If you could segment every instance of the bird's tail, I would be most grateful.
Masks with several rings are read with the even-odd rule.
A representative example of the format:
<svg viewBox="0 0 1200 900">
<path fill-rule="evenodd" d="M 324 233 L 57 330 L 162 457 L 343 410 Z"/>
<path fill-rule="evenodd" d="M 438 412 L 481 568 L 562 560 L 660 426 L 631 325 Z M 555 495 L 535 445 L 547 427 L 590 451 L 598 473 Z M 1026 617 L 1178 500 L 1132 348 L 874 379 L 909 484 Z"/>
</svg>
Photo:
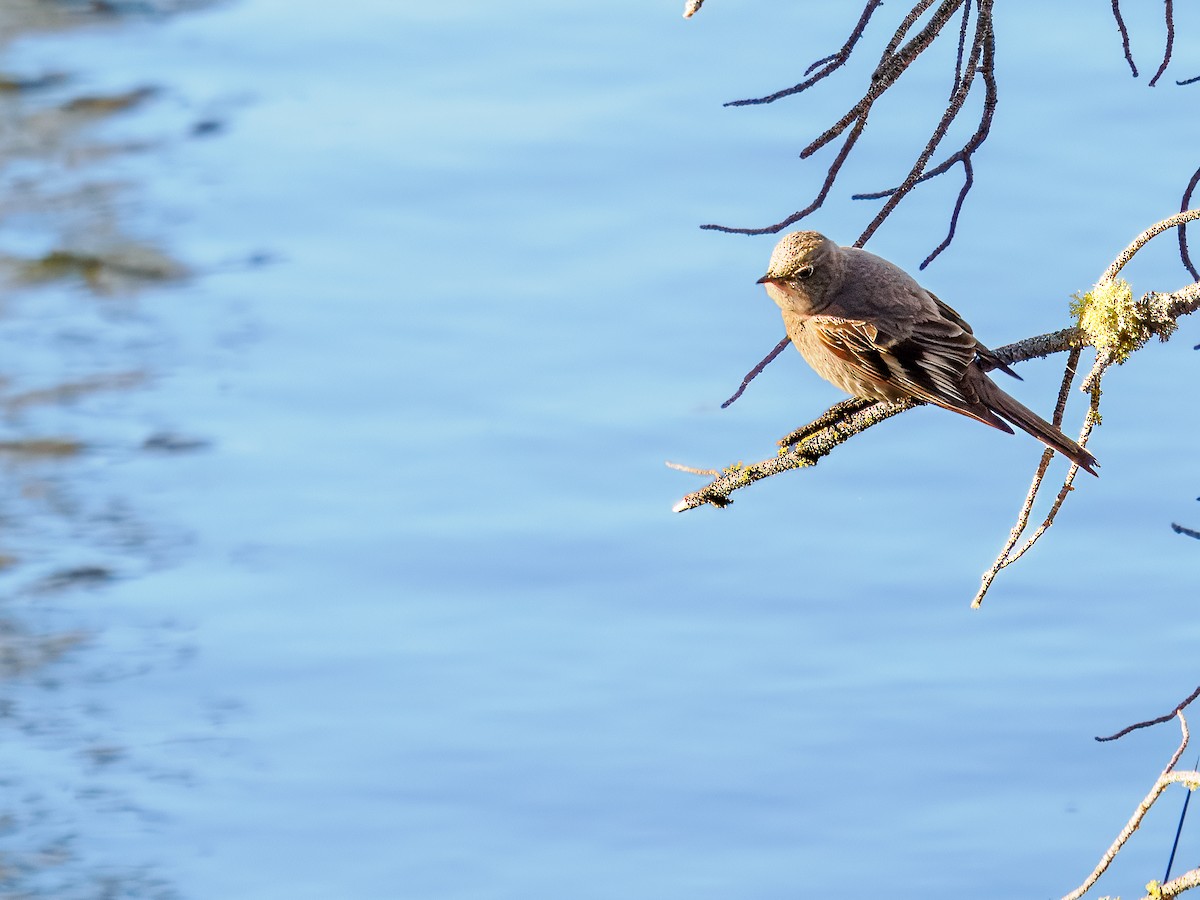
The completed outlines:
<svg viewBox="0 0 1200 900">
<path fill-rule="evenodd" d="M 998 416 L 1026 432 L 1051 448 L 1065 456 L 1094 476 L 1099 476 L 1095 469 L 1100 464 L 1092 454 L 1064 434 L 1060 430 L 1005 392 L 985 375 L 977 380 L 976 387 L 981 401 Z"/>
</svg>

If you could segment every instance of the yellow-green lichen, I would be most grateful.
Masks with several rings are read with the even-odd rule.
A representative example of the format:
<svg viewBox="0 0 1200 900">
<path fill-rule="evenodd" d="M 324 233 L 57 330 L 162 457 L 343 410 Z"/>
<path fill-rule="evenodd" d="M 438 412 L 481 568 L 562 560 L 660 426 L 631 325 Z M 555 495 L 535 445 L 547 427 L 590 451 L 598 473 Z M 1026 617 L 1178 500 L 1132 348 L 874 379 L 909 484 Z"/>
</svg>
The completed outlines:
<svg viewBox="0 0 1200 900">
<path fill-rule="evenodd" d="M 1135 301 L 1129 284 L 1122 279 L 1100 283 L 1086 293 L 1074 295 L 1071 310 L 1088 341 L 1099 350 L 1107 351 L 1119 363 L 1124 363 L 1133 352 L 1145 344 L 1151 335 L 1148 310 L 1144 304 Z"/>
</svg>

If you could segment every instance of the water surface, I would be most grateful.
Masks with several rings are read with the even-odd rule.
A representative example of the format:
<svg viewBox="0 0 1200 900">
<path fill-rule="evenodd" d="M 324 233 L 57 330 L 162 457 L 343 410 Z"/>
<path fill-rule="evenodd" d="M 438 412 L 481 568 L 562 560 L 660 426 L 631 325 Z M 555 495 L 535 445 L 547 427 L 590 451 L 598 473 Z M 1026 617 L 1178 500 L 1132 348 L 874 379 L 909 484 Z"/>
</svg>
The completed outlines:
<svg viewBox="0 0 1200 900">
<path fill-rule="evenodd" d="M 907 414 L 854 441 L 820 466 L 741 491 L 730 510 L 668 511 L 697 481 L 662 465 L 663 459 L 711 467 L 770 456 L 774 440 L 838 397 L 788 353 L 727 412 L 717 406 L 782 332 L 776 311 L 754 284 L 774 241 L 701 233 L 699 222 L 762 225 L 806 203 L 825 172 L 795 154 L 852 100 L 853 79 L 770 109 L 721 110 L 720 102 L 794 83 L 807 62 L 839 44 L 850 20 L 837 10 L 714 1 L 687 23 L 673 4 L 294 3 L 242 0 L 170 17 L 136 17 L 30 36 L 8 47 L 5 68 L 27 74 L 69 70 L 71 81 L 23 102 L 158 88 L 133 109 L 92 123 L 78 140 L 117 148 L 76 167 L 35 154 L 7 171 L 101 185 L 120 234 L 179 263 L 188 275 L 102 291 L 78 277 L 12 287 L 6 301 L 5 376 L 30 388 L 126 373 L 129 381 L 23 408 L 8 421 L 15 435 L 74 437 L 80 453 L 11 467 L 9 504 L 20 563 L 9 572 L 4 613 L 31 633 L 58 637 L 53 662 L 6 678 L 12 853 L 27 861 L 13 884 L 41 895 L 227 897 L 765 898 L 827 893 L 1001 897 L 1064 894 L 1085 876 L 1176 746 L 1171 725 L 1104 746 L 1091 737 L 1168 709 L 1194 686 L 1196 544 L 1169 531 L 1171 520 L 1197 523 L 1196 425 L 1173 387 L 1195 379 L 1194 324 L 1110 377 L 1096 449 L 1105 475 L 1080 486 L 1047 542 L 1002 577 L 982 612 L 967 603 L 1008 530 L 1040 450 L 934 409 Z M 1129 78 L 1107 10 L 1060 11 L 1031 31 L 1012 10 L 1000 24 L 1002 105 L 954 246 L 922 278 L 996 344 L 1064 325 L 1068 295 L 1090 285 L 1135 232 L 1172 212 L 1195 165 L 1184 89 Z M 848 242 L 874 213 L 847 196 L 894 182 L 927 126 L 916 105 L 884 112 L 815 226 Z M 870 246 L 911 268 L 941 239 L 956 182 L 914 196 Z M 1162 872 L 1177 803 L 1148 820 L 1104 891 L 1129 893 Z M 72 213 L 6 220 L 0 250 L 31 258 L 76 240 Z M 1135 290 L 1177 288 L 1187 278 L 1165 246 L 1130 268 Z M 1057 373 L 1046 363 L 1025 366 L 1021 397 L 1046 407 Z M 1147 64 L 1159 50 L 1153 19 L 1130 21 Z M 1197 59 L 1181 20 L 1177 78 Z M 933 66 L 914 71 L 914 97 L 945 74 Z M 1040 34 L 1073 34 L 1077 46 L 1043 45 Z M 1169 132 L 1174 140 L 1109 139 Z"/>
</svg>

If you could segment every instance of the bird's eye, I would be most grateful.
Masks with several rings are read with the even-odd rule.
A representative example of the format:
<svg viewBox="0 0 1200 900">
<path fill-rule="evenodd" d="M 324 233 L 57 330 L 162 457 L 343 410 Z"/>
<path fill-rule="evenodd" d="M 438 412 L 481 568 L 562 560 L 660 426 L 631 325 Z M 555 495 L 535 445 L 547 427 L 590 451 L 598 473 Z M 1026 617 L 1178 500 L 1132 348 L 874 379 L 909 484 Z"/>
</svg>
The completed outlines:
<svg viewBox="0 0 1200 900">
<path fill-rule="evenodd" d="M 811 265 L 806 265 L 797 270 L 796 274 L 799 279 L 806 279 L 811 277 L 814 272 L 814 267 Z"/>
</svg>

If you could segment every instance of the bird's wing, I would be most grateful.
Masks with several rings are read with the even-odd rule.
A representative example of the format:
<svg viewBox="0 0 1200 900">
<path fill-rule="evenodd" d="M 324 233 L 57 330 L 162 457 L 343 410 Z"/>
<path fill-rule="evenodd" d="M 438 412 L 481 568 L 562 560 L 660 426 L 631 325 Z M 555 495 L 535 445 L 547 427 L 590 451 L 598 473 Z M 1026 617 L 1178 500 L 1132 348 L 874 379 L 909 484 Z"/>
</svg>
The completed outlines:
<svg viewBox="0 0 1200 900">
<path fill-rule="evenodd" d="M 806 321 L 806 327 L 825 350 L 848 366 L 862 379 L 884 382 L 898 393 L 914 397 L 963 414 L 1004 431 L 1012 432 L 980 399 L 972 378 L 967 377 L 968 369 L 974 362 L 977 343 L 972 333 L 950 318 L 939 316 L 918 318 L 905 335 L 889 334 L 871 322 L 817 314 Z"/>
<path fill-rule="evenodd" d="M 991 350 L 975 337 L 975 349 L 978 356 L 987 363 L 990 368 L 996 368 L 1019 380 L 1024 380 L 1005 363 Z M 949 320 L 969 334 L 973 336 L 973 331 L 970 325 L 951 307 L 931 292 L 925 291 L 933 300 L 942 316 Z"/>
</svg>

